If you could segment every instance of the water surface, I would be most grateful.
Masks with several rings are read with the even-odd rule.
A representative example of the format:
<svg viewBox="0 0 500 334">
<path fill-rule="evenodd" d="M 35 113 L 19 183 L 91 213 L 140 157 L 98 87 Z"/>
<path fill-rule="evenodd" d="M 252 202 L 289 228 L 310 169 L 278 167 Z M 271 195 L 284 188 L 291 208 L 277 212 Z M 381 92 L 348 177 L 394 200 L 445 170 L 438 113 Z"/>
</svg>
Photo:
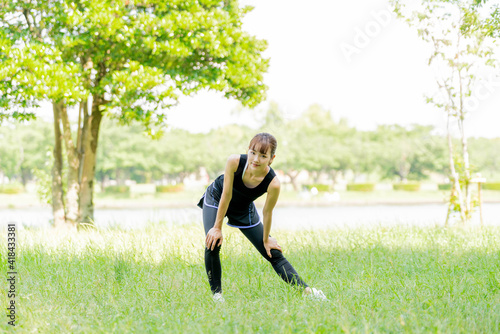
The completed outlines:
<svg viewBox="0 0 500 334">
<path fill-rule="evenodd" d="M 418 205 L 364 205 L 356 206 L 348 205 L 344 206 L 340 205 L 315 207 L 277 207 L 274 212 L 273 219 L 273 228 L 288 229 L 311 229 L 348 228 L 403 225 L 408 226 L 430 226 L 443 225 L 446 217 L 447 208 L 446 204 L 420 204 Z M 181 208 L 95 209 L 95 225 L 102 228 L 113 226 L 119 226 L 125 228 L 142 228 L 150 222 L 165 222 L 171 224 L 179 224 L 202 223 L 201 209 L 194 207 Z M 4 225 L 8 222 L 15 222 L 19 225 L 34 227 L 49 227 L 52 217 L 51 208 L 38 208 L 36 209 L 0 209 L 0 224 Z M 500 203 L 485 203 L 483 207 L 483 218 L 486 225 L 493 225 L 500 226 Z M 479 224 L 479 214 L 475 214 L 471 224 Z M 259 213 L 262 218 L 262 212 L 260 208 Z"/>
</svg>

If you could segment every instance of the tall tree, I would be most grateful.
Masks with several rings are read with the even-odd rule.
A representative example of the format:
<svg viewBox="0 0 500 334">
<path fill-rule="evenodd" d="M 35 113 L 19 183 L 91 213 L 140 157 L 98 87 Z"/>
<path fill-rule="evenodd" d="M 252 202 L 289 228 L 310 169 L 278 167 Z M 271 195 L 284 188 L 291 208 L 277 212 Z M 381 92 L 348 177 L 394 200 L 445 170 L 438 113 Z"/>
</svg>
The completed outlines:
<svg viewBox="0 0 500 334">
<path fill-rule="evenodd" d="M 494 39 L 489 36 L 490 32 L 486 29 L 475 29 L 465 30 L 461 28 L 467 20 L 478 19 L 479 12 L 471 11 L 472 6 L 470 2 L 441 0 L 424 0 L 420 3 L 411 2 L 403 0 L 394 0 L 397 15 L 416 28 L 420 37 L 432 45 L 433 51 L 429 58 L 429 65 L 435 69 L 437 83 L 439 94 L 426 98 L 428 102 L 445 111 L 448 118 L 448 136 L 449 164 L 453 185 L 450 196 L 448 218 L 452 210 L 458 209 L 463 222 L 469 221 L 473 208 L 472 194 L 470 185 L 471 173 L 465 124 L 466 116 L 471 112 L 472 108 L 467 98 L 474 94 L 477 85 L 481 80 L 479 75 L 486 67 L 496 66 L 493 50 L 495 43 Z M 456 159 L 454 152 L 451 123 L 454 119 L 457 123 L 461 142 L 460 159 Z"/>
<path fill-rule="evenodd" d="M 95 175 L 96 157 L 101 122 L 104 116 L 118 119 L 123 125 L 139 121 L 153 137 L 167 123 L 165 110 L 177 103 L 179 96 L 193 94 L 202 89 L 221 91 L 228 98 L 238 99 L 243 105 L 253 107 L 265 98 L 266 87 L 263 82 L 263 73 L 267 70 L 268 60 L 261 57 L 267 43 L 242 31 L 241 17 L 252 8 L 240 8 L 235 0 L 222 2 L 210 0 L 180 1 L 145 0 L 141 1 L 86 0 L 74 1 L 69 0 L 28 2 L 18 0 L 4 1 L 0 7 L 0 57 L 7 62 L 1 64 L 0 90 L 8 94 L 1 101 L 2 108 L 29 107 L 25 101 L 32 101 L 33 107 L 40 100 L 51 100 L 54 105 L 54 119 L 62 134 L 66 148 L 68 167 L 73 170 L 68 174 L 68 204 L 66 217 L 77 217 L 82 222 L 91 224 L 93 217 L 93 183 Z M 80 103 L 76 137 L 71 133 L 67 105 Z M 10 116 L 29 117 L 33 115 L 11 110 Z M 74 216 L 74 203 L 78 199 L 78 214 Z M 27 71 L 25 63 L 29 60 L 32 64 Z"/>
<path fill-rule="evenodd" d="M 60 142 L 63 138 L 60 125 L 62 119 L 61 106 L 61 101 L 65 101 L 64 106 L 73 104 L 85 96 L 85 92 L 78 66 L 73 63 L 63 61 L 61 50 L 57 48 L 49 33 L 59 25 L 50 14 L 58 11 L 60 3 L 50 2 L 27 2 L 26 1 L 2 1 L 0 8 L 0 121 L 6 118 L 13 118 L 19 120 L 27 120 L 35 118 L 34 109 L 40 106 L 41 100 L 48 100 L 53 102 L 55 140 L 52 191 L 53 198 L 52 202 L 55 226 L 76 228 L 75 218 L 78 212 L 77 199 L 74 193 L 75 187 L 71 186 L 70 199 L 67 211 L 64 207 L 62 180 L 62 146 Z M 68 173 L 70 182 L 74 173 Z"/>
</svg>

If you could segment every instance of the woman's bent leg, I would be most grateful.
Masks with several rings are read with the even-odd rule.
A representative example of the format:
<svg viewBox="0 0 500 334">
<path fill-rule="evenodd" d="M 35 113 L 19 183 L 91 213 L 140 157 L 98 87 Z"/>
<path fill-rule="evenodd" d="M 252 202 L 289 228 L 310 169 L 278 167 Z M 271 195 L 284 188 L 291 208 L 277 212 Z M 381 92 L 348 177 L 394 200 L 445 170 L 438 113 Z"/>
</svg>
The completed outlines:
<svg viewBox="0 0 500 334">
<path fill-rule="evenodd" d="M 280 277 L 286 282 L 290 284 L 298 286 L 304 288 L 309 287 L 300 277 L 296 271 L 293 267 L 283 255 L 281 251 L 274 249 L 271 250 L 271 258 L 268 256 L 263 243 L 263 227 L 262 223 L 254 227 L 246 229 L 240 229 L 241 231 L 250 241 L 261 254 L 264 258 L 270 262 L 273 268 Z"/>
<path fill-rule="evenodd" d="M 205 247 L 205 265 L 208 278 L 212 293 L 222 292 L 221 283 L 221 277 L 222 275 L 220 257 L 219 253 L 220 253 L 221 246 L 215 246 L 213 250 L 211 250 Z M 208 231 L 214 226 L 217 213 L 217 208 L 207 206 L 203 206 L 203 220 L 205 232 L 205 235 L 207 235 Z"/>
</svg>

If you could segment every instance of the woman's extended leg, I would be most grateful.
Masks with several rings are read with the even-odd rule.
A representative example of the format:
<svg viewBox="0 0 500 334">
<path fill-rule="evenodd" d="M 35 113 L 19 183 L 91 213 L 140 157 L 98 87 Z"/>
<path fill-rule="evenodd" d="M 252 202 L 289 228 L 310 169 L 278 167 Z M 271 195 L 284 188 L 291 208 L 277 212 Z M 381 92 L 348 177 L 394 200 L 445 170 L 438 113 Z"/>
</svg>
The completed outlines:
<svg viewBox="0 0 500 334">
<path fill-rule="evenodd" d="M 261 254 L 265 259 L 269 261 L 276 272 L 284 281 L 293 285 L 296 285 L 303 288 L 307 288 L 308 286 L 300 277 L 296 271 L 288 261 L 279 250 L 273 249 L 271 251 L 272 258 L 268 256 L 263 243 L 263 224 L 261 223 L 256 226 L 251 228 L 244 229 L 240 229 L 241 231 L 250 241 Z"/>
<path fill-rule="evenodd" d="M 221 246 L 215 246 L 213 250 L 211 250 L 205 247 L 205 265 L 212 293 L 220 293 L 222 290 L 221 285 L 222 269 L 221 271 L 220 252 Z M 205 205 L 203 207 L 203 220 L 205 232 L 205 235 L 207 235 L 208 231 L 214 226 L 217 213 L 217 208 Z"/>
</svg>

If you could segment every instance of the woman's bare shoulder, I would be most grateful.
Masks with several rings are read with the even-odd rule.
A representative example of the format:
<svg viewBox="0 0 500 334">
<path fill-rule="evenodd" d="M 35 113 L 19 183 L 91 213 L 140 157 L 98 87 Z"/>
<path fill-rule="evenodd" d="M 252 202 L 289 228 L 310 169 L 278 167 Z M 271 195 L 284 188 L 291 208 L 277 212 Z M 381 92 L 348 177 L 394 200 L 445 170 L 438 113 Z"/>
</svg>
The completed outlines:
<svg viewBox="0 0 500 334">
<path fill-rule="evenodd" d="M 230 169 L 236 171 L 238 167 L 240 159 L 240 155 L 238 154 L 232 154 L 228 157 L 226 165 L 228 167 L 230 167 Z"/>
<path fill-rule="evenodd" d="M 279 191 L 280 189 L 280 182 L 277 176 L 275 176 L 271 181 L 268 187 L 268 191 Z"/>
</svg>

